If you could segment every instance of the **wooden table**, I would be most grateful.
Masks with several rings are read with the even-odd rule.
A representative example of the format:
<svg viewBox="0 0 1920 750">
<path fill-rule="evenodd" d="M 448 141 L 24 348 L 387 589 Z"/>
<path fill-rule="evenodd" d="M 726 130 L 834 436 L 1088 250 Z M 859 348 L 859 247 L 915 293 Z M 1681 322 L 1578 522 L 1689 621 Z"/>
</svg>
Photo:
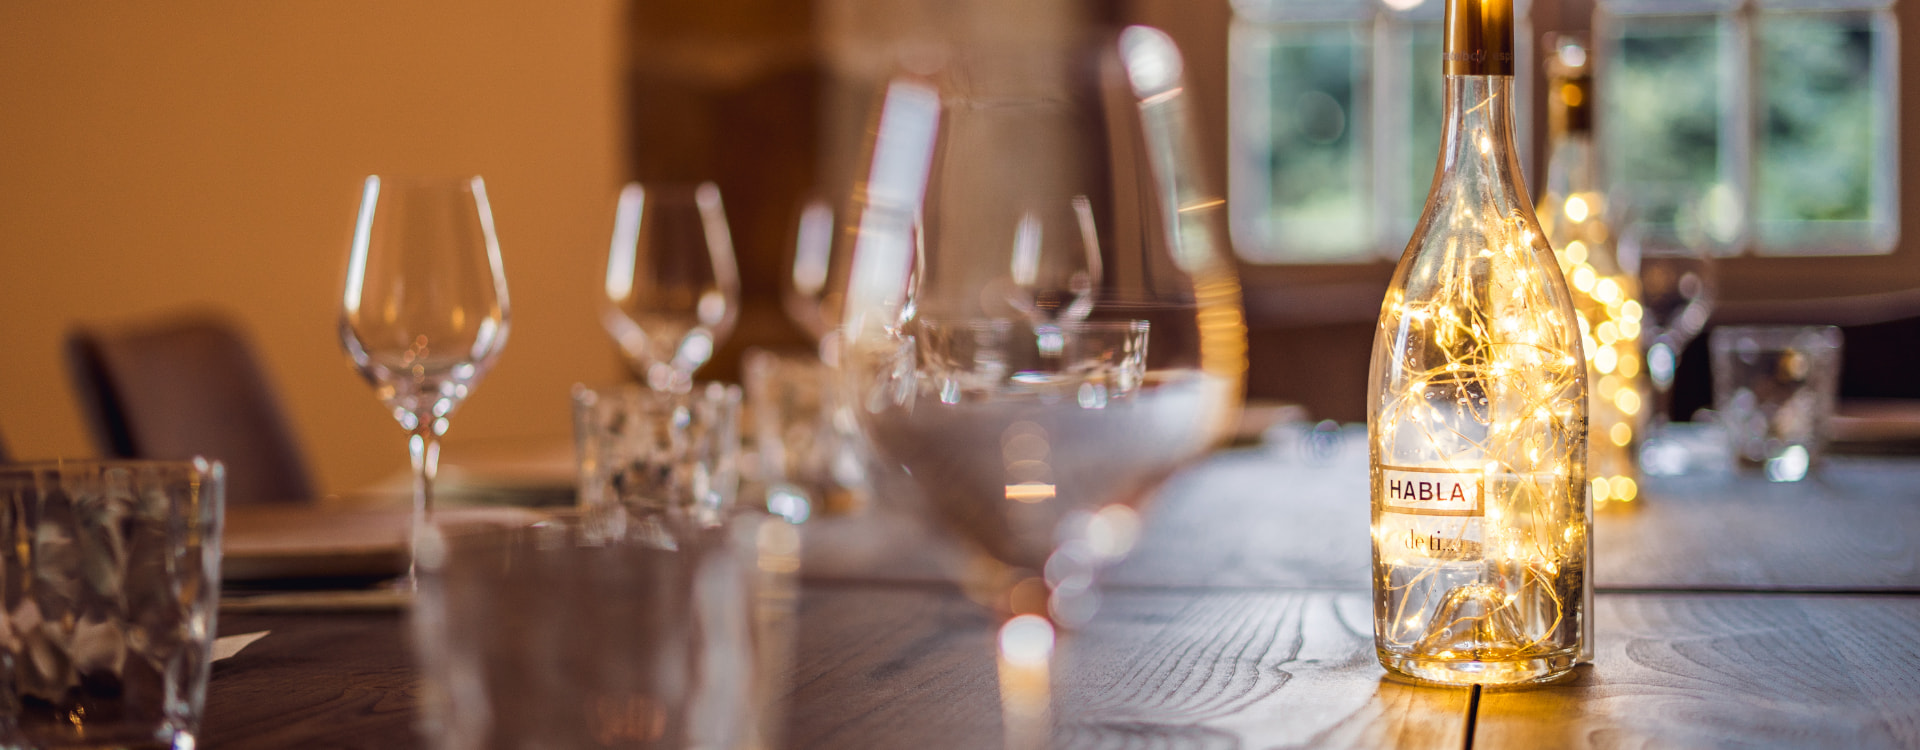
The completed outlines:
<svg viewBox="0 0 1920 750">
<path fill-rule="evenodd" d="M 1839 458 L 1817 481 L 1790 486 L 1719 474 L 1649 482 L 1639 507 L 1601 515 L 1596 532 L 1597 659 L 1561 685 L 1510 691 L 1426 688 L 1387 680 L 1372 651 L 1363 445 L 1353 440 L 1329 457 L 1253 449 L 1223 454 L 1170 484 L 1153 510 L 1140 549 L 1106 578 L 1101 614 L 1088 628 L 1063 641 L 1054 674 L 1055 746 L 1100 748 L 1457 747 L 1920 747 L 1920 460 Z M 996 748 L 1003 739 L 990 618 L 944 578 L 938 544 L 905 521 L 912 509 L 880 507 L 867 517 L 810 523 L 787 740 L 799 748 Z M 212 748 L 406 747 L 418 744 L 410 725 L 417 684 L 408 661 L 403 617 L 396 614 L 226 615 L 220 621 L 225 634 L 269 630 L 271 634 L 214 667 L 203 739 Z"/>
</svg>

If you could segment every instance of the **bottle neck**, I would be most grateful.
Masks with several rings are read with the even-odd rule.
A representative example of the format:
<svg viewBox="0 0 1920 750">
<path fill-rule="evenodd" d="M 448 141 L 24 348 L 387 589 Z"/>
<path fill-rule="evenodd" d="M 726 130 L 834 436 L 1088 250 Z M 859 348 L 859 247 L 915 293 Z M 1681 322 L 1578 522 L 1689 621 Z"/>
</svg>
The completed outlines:
<svg viewBox="0 0 1920 750">
<path fill-rule="evenodd" d="M 1562 131 L 1549 133 L 1547 173 L 1544 187 L 1547 194 L 1561 196 L 1598 192 L 1600 185 L 1596 151 L 1591 132 Z"/>
<path fill-rule="evenodd" d="M 1548 193 L 1564 196 L 1598 190 L 1601 183 L 1596 160 L 1592 124 L 1592 89 L 1590 76 L 1555 73 L 1549 82 L 1548 141 L 1548 171 L 1545 187 Z"/>
<path fill-rule="evenodd" d="M 1511 76 L 1515 73 L 1513 0 L 1446 0 L 1444 25 L 1444 70 L 1447 76 Z"/>
<path fill-rule="evenodd" d="M 1437 185 L 1466 180 L 1473 183 L 1500 185 L 1515 198 L 1525 194 L 1517 155 L 1511 99 L 1514 78 L 1503 75 L 1471 76 L 1449 75 L 1445 79 L 1445 125 Z"/>
</svg>

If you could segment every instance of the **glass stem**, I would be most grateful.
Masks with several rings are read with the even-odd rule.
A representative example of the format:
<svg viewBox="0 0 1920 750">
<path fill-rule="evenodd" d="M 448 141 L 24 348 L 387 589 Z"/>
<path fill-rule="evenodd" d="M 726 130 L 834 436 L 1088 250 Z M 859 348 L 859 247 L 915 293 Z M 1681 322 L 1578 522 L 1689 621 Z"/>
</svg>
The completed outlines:
<svg viewBox="0 0 1920 750">
<path fill-rule="evenodd" d="M 1649 348 L 1647 362 L 1653 394 L 1653 401 L 1648 430 L 1649 437 L 1660 437 L 1670 422 L 1672 390 L 1677 374 L 1677 351 L 1669 342 L 1660 339 Z"/>
<path fill-rule="evenodd" d="M 409 438 L 409 450 L 413 472 L 413 501 L 409 540 L 409 566 L 407 576 L 407 589 L 414 589 L 417 582 L 417 555 L 422 535 L 427 530 L 431 517 L 433 484 L 436 477 L 439 454 L 439 437 L 433 430 L 431 417 L 421 420 L 421 426 L 413 431 Z"/>
</svg>

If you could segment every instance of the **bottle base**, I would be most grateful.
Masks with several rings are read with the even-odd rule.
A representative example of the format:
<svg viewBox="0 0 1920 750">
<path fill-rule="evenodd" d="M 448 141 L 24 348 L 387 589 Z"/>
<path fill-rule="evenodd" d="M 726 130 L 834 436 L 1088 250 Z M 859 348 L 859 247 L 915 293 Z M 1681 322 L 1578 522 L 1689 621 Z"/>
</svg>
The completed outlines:
<svg viewBox="0 0 1920 750">
<path fill-rule="evenodd" d="M 1575 651 L 1515 660 L 1487 661 L 1483 660 L 1427 658 L 1378 650 L 1379 660 L 1391 675 L 1419 683 L 1449 686 L 1483 685 L 1488 686 L 1518 686 L 1551 682 L 1569 675 L 1579 660 Z"/>
</svg>

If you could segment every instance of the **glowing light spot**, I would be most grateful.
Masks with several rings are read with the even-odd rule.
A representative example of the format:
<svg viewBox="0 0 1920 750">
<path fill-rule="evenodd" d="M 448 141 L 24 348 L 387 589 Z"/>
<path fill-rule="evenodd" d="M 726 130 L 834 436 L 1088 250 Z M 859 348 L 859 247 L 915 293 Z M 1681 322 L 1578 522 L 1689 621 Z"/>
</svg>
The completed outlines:
<svg viewBox="0 0 1920 750">
<path fill-rule="evenodd" d="M 1565 208 L 1566 214 L 1573 223 L 1580 223 L 1586 221 L 1589 216 L 1589 207 L 1585 199 L 1579 196 L 1573 196 L 1566 201 Z"/>
<path fill-rule="evenodd" d="M 1001 656 L 1013 665 L 1027 667 L 1039 667 L 1047 665 L 1054 649 L 1055 637 L 1053 627 L 1045 618 L 1034 615 L 1021 615 L 1011 619 L 1001 628 L 999 636 Z"/>
<path fill-rule="evenodd" d="M 1004 489 L 1006 499 L 1023 503 L 1032 504 L 1038 503 L 1053 499 L 1056 494 L 1056 485 L 1036 482 L 1025 482 L 1020 484 L 1006 485 Z"/>
<path fill-rule="evenodd" d="M 1641 366 L 1641 362 L 1637 354 L 1630 351 L 1619 355 L 1619 371 L 1622 375 L 1630 378 L 1638 375 Z"/>
<path fill-rule="evenodd" d="M 1610 374 L 1615 371 L 1617 363 L 1617 355 L 1612 347 L 1601 347 L 1594 350 L 1593 363 L 1596 370 L 1603 374 Z"/>
<path fill-rule="evenodd" d="M 1631 300 L 1627 300 L 1622 303 L 1620 313 L 1622 320 L 1632 321 L 1637 323 L 1643 319 L 1644 312 L 1642 306 L 1637 301 Z"/>
<path fill-rule="evenodd" d="M 1564 253 L 1570 265 L 1577 265 L 1586 263 L 1588 256 L 1588 249 L 1583 242 L 1576 240 L 1569 243 L 1566 247 Z"/>
<path fill-rule="evenodd" d="M 1609 430 L 1609 437 L 1615 446 L 1625 447 L 1631 442 L 1633 434 L 1632 428 L 1625 423 L 1617 423 Z"/>
<path fill-rule="evenodd" d="M 1591 267 L 1583 264 L 1574 268 L 1572 275 L 1572 282 L 1575 288 L 1584 293 L 1594 289 L 1596 277 Z"/>
<path fill-rule="evenodd" d="M 1595 502 L 1607 500 L 1610 496 L 1610 484 L 1606 478 L 1603 477 L 1599 478 L 1594 478 L 1591 482 L 1591 493 Z"/>
<path fill-rule="evenodd" d="M 1621 339 L 1616 326 L 1612 321 L 1606 321 L 1599 324 L 1595 330 L 1594 335 L 1597 340 L 1604 345 L 1609 345 Z"/>
<path fill-rule="evenodd" d="M 1593 296 L 1604 303 L 1613 304 L 1619 302 L 1623 294 L 1618 282 L 1610 278 L 1598 280 L 1593 290 Z"/>
<path fill-rule="evenodd" d="M 1133 509 L 1120 505 L 1109 505 L 1094 514 L 1087 526 L 1086 541 L 1095 554 L 1111 561 L 1124 556 L 1132 549 L 1138 538 L 1140 527 L 1139 516 Z"/>
<path fill-rule="evenodd" d="M 1631 501 L 1637 497 L 1637 484 L 1631 477 L 1619 476 L 1611 479 L 1611 496 L 1622 501 Z"/>
<path fill-rule="evenodd" d="M 1615 395 L 1615 404 L 1621 412 L 1630 416 L 1637 414 L 1641 407 L 1641 399 L 1636 391 L 1629 389 L 1624 389 Z"/>
</svg>

